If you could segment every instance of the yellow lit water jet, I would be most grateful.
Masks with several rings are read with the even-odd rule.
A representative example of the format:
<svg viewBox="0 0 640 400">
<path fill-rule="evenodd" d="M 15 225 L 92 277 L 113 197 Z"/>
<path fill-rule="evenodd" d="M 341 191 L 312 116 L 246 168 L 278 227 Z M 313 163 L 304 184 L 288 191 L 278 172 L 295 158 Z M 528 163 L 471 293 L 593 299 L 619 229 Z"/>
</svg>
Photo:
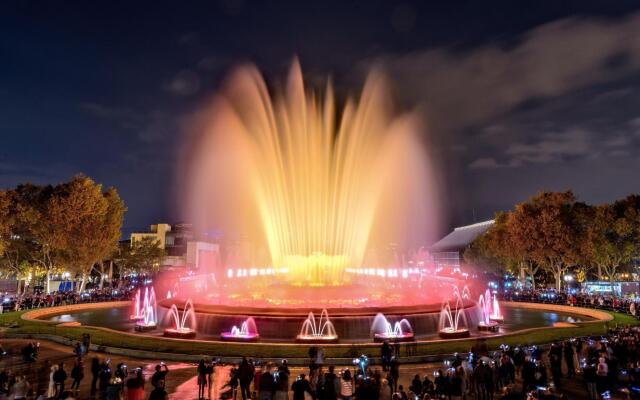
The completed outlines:
<svg viewBox="0 0 640 400">
<path fill-rule="evenodd" d="M 201 114 L 196 129 L 200 135 L 190 156 L 190 183 L 187 196 L 192 218 L 203 227 L 220 226 L 240 232 L 255 241 L 265 243 L 271 265 L 287 271 L 281 279 L 293 285 L 334 286 L 347 284 L 350 276 L 344 273 L 347 266 L 360 266 L 368 243 L 375 234 L 374 229 L 384 229 L 394 234 L 403 229 L 398 225 L 407 221 L 406 199 L 414 196 L 426 182 L 422 178 L 423 156 L 415 136 L 416 128 L 412 116 L 394 116 L 385 84 L 379 75 L 371 74 L 358 101 L 350 98 L 341 109 L 336 105 L 331 84 L 322 94 L 305 89 L 299 64 L 294 61 L 285 89 L 272 95 L 259 72 L 253 67 L 245 67 L 236 72 L 212 107 Z M 423 221 L 412 221 L 418 225 Z"/>
</svg>

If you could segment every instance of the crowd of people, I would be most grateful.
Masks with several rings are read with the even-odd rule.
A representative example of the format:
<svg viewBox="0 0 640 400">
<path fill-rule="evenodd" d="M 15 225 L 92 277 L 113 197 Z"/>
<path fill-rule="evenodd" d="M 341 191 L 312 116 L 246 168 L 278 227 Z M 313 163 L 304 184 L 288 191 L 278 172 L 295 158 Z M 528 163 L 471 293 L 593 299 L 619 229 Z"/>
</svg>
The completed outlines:
<svg viewBox="0 0 640 400">
<path fill-rule="evenodd" d="M 614 393 L 637 399 L 640 392 L 640 328 L 625 327 L 611 330 L 604 336 L 576 338 L 546 346 L 501 346 L 497 351 L 490 351 L 483 340 L 478 341 L 468 354 L 456 354 L 436 366 L 425 366 L 424 373 L 415 375 L 411 381 L 400 383 L 400 365 L 393 345 L 385 342 L 381 347 L 381 363 L 373 366 L 365 355 L 355 359 L 352 367 L 338 368 L 325 362 L 322 348 L 311 347 L 308 372 L 293 375 L 286 359 L 276 364 L 243 358 L 239 364 L 223 368 L 228 375 L 219 399 L 298 400 L 415 400 L 445 399 L 452 400 L 473 399 L 484 400 L 503 399 L 566 399 L 565 384 L 577 376 L 581 376 L 580 384 L 571 384 L 590 400 L 609 399 Z M 97 355 L 90 357 L 82 343 L 75 345 L 73 362 L 52 364 L 47 360 L 37 364 L 39 344 L 31 341 L 20 351 L 26 367 L 19 373 L 13 373 L 11 367 L 0 372 L 0 399 L 80 399 L 80 386 L 85 377 L 90 378 L 90 398 L 110 400 L 144 400 L 147 382 L 142 367 L 130 368 L 124 363 L 112 365 L 111 360 Z M 199 400 L 212 399 L 213 379 L 220 361 L 201 359 L 196 368 Z M 157 364 L 148 384 L 152 389 L 146 398 L 153 400 L 167 399 L 165 385 L 169 369 L 163 362 Z"/>
<path fill-rule="evenodd" d="M 36 292 L 24 293 L 16 295 L 8 295 L 0 296 L 0 313 L 47 307 L 61 306 L 73 304 L 110 301 L 127 300 L 131 298 L 131 291 L 126 288 L 118 289 L 109 288 L 93 289 L 79 293 L 72 291 L 55 291 L 48 294 Z"/>
<path fill-rule="evenodd" d="M 480 339 L 467 355 L 457 354 L 443 362 L 440 368 L 425 366 L 424 372 L 401 384 L 397 344 L 385 342 L 380 347 L 380 365 L 371 365 L 365 355 L 355 359 L 352 367 L 339 368 L 326 362 L 322 348 L 313 346 L 310 350 L 308 371 L 293 376 L 287 360 L 275 363 L 243 358 L 239 364 L 224 368 L 229 374 L 220 398 L 272 400 L 288 399 L 292 396 L 293 400 L 384 400 L 445 399 L 452 400 L 473 399 L 484 400 L 503 399 L 565 399 L 567 378 L 580 377 L 584 398 L 591 400 L 607 399 L 613 394 L 623 394 L 630 398 L 640 398 L 640 329 L 632 327 L 611 330 L 606 336 L 577 338 L 544 346 L 502 346 L 496 351 L 490 351 Z M 86 375 L 90 377 L 90 398 L 144 400 L 147 382 L 142 368 L 130 368 L 123 363 L 113 366 L 110 359 L 97 356 L 88 357 L 89 342 L 80 342 L 75 345 L 73 362 L 51 364 L 47 359 L 38 364 L 39 342 L 30 342 L 21 349 L 21 357 L 27 368 L 14 373 L 10 367 L 0 372 L 0 399 L 80 399 L 80 386 Z M 548 291 L 514 291 L 505 293 L 503 297 L 508 300 L 564 304 L 607 309 L 636 315 L 636 298 L 601 295 L 576 294 Z M 92 301 L 107 301 L 130 298 L 129 290 L 93 289 L 84 296 L 76 293 L 62 293 L 21 295 L 10 299 L 15 309 L 25 309 Z M 196 367 L 198 399 L 211 399 L 215 373 L 220 361 L 202 359 Z M 164 363 L 158 363 L 148 385 L 152 388 L 148 397 L 152 400 L 167 399 L 165 384 L 169 370 Z M 0 357 L 6 354 L 0 343 Z"/>
<path fill-rule="evenodd" d="M 629 314 L 635 316 L 640 316 L 640 297 L 636 296 L 619 296 L 611 294 L 591 293 L 568 293 L 563 291 L 547 290 L 511 290 L 503 293 L 501 297 L 506 300 L 558 304 L 592 308 L 597 308 Z"/>
<path fill-rule="evenodd" d="M 16 373 L 10 368 L 0 371 L 0 400 L 10 399 L 19 400 L 25 399 L 50 400 L 75 400 L 85 398 L 80 395 L 80 383 L 90 374 L 91 379 L 90 394 L 91 399 L 114 400 L 145 400 L 145 382 L 142 367 L 130 369 L 126 364 L 120 363 L 113 367 L 109 358 L 103 358 L 97 355 L 91 357 L 89 367 L 84 363 L 88 353 L 81 342 L 74 347 L 74 360 L 72 365 L 67 365 L 63 362 L 52 364 L 48 359 L 44 360 L 39 367 L 35 368 L 34 364 L 38 358 L 38 352 L 39 344 L 30 342 L 21 351 L 23 360 L 26 364 L 26 368 L 22 368 L 20 373 Z M 148 400 L 167 400 L 167 393 L 165 389 L 165 382 L 169 369 L 162 361 L 156 367 L 150 381 L 152 388 Z"/>
<path fill-rule="evenodd" d="M 286 360 L 276 364 L 243 359 L 239 365 L 233 366 L 226 391 L 221 398 L 272 400 L 288 399 L 288 393 L 293 393 L 293 400 L 382 400 L 447 399 L 451 400 L 474 399 L 482 400 L 505 399 L 567 399 L 565 384 L 580 376 L 580 380 L 571 384 L 574 396 L 578 392 L 581 398 L 592 400 L 610 399 L 614 394 L 626 398 L 640 398 L 640 329 L 628 327 L 610 330 L 605 336 L 576 338 L 543 346 L 502 346 L 496 351 L 489 351 L 484 341 L 478 341 L 467 355 L 456 354 L 443 362 L 442 366 L 429 373 L 417 374 L 406 385 L 400 384 L 399 362 L 394 353 L 394 346 L 384 342 L 381 348 L 382 359 L 379 366 L 370 366 L 366 355 L 354 360 L 354 367 L 338 369 L 332 365 L 325 365 L 312 357 L 308 372 L 292 377 Z M 202 385 L 199 398 L 204 400 L 206 386 L 212 371 L 203 360 L 198 370 L 198 382 Z"/>
</svg>

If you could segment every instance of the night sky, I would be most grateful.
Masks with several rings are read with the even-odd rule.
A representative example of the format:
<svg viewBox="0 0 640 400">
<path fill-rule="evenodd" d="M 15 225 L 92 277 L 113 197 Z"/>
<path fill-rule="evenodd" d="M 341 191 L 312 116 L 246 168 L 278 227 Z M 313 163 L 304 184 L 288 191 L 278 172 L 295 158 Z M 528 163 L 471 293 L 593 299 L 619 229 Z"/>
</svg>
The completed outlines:
<svg viewBox="0 0 640 400">
<path fill-rule="evenodd" d="M 441 200 L 445 205 L 444 228 L 486 219 L 543 189 L 556 190 L 573 189 L 580 199 L 594 203 L 609 201 L 640 190 L 640 159 L 636 156 L 640 143 L 640 9 L 638 1 L 534 1 L 476 2 L 283 1 L 213 0 L 204 2 L 82 1 L 2 1 L 0 7 L 0 187 L 10 187 L 22 182 L 57 183 L 81 171 L 103 184 L 116 186 L 128 207 L 124 231 L 144 229 L 151 223 L 178 219 L 176 163 L 185 137 L 184 119 L 214 93 L 231 67 L 247 62 L 255 63 L 269 79 L 283 79 L 294 54 L 298 56 L 308 82 L 313 85 L 330 75 L 341 95 L 358 92 L 367 71 L 374 65 L 384 69 L 392 82 L 397 102 L 404 108 L 420 111 L 429 128 L 425 134 L 444 183 Z"/>
</svg>

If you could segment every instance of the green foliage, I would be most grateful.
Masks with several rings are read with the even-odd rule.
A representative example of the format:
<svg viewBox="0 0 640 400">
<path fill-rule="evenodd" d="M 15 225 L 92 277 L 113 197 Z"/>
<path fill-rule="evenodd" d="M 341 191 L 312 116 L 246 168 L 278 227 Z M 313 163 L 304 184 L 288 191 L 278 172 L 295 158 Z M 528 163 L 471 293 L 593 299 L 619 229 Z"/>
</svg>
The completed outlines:
<svg viewBox="0 0 640 400">
<path fill-rule="evenodd" d="M 44 273 L 47 278 L 57 270 L 68 269 L 86 277 L 96 263 L 111 256 L 117 247 L 125 208 L 115 189 L 110 188 L 103 193 L 101 185 L 97 185 L 89 178 L 78 175 L 68 182 L 53 186 L 40 186 L 29 184 L 19 185 L 14 189 L 0 193 L 0 238 L 4 251 L 1 255 L 0 264 L 4 271 L 13 271 L 15 277 L 30 273 L 34 276 Z"/>
<path fill-rule="evenodd" d="M 612 204 L 593 206 L 578 202 L 571 191 L 566 192 L 543 192 L 522 203 L 516 205 L 513 211 L 497 214 L 494 226 L 476 240 L 464 256 L 482 265 L 482 260 L 497 260 L 504 269 L 512 269 L 514 264 L 518 265 L 533 277 L 539 271 L 554 278 L 557 289 L 561 284 L 563 275 L 573 268 L 575 272 L 580 272 L 581 279 L 585 279 L 589 270 L 597 267 L 599 271 L 603 271 L 612 282 L 618 270 L 640 255 L 640 196 L 633 195 Z"/>
<path fill-rule="evenodd" d="M 116 264 L 120 267 L 121 272 L 130 273 L 148 273 L 157 272 L 161 262 L 165 255 L 165 250 L 159 247 L 159 241 L 150 237 L 144 237 L 138 240 L 134 240 L 128 245 L 122 246 L 115 257 Z"/>
</svg>

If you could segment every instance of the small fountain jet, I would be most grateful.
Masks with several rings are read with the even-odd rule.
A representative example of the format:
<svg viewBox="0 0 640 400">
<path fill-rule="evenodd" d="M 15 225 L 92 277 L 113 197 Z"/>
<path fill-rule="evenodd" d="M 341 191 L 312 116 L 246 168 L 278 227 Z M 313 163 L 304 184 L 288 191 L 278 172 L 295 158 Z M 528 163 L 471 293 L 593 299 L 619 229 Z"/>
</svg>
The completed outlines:
<svg viewBox="0 0 640 400">
<path fill-rule="evenodd" d="M 448 300 L 443 305 L 440 316 L 439 327 L 439 335 L 443 338 L 455 338 L 468 337 L 470 333 L 468 328 L 463 300 L 459 292 L 456 287 L 453 293 L 455 301 L 454 309 L 452 309 Z"/>
<path fill-rule="evenodd" d="M 149 331 L 155 329 L 157 325 L 157 305 L 155 292 L 152 286 L 151 290 L 145 288 L 144 298 L 141 310 L 141 319 L 138 319 L 135 324 L 135 331 Z"/>
<path fill-rule="evenodd" d="M 409 341 L 414 339 L 414 336 L 412 328 L 408 320 L 404 319 L 396 322 L 392 325 L 382 313 L 378 313 L 375 317 L 371 327 L 371 331 L 373 335 L 374 340 L 379 341 L 391 340 L 392 341 Z"/>
<path fill-rule="evenodd" d="M 311 342 L 330 342 L 337 341 L 338 337 L 333 324 L 329 319 L 328 313 L 326 309 L 322 309 L 318 323 L 316 325 L 316 319 L 312 311 L 309 313 L 307 318 L 303 323 L 300 332 L 296 338 L 298 341 Z"/>
<path fill-rule="evenodd" d="M 492 299 L 491 292 L 488 288 L 485 293 L 480 295 L 478 302 L 478 306 L 480 310 L 481 315 L 481 319 L 478 325 L 478 331 L 486 331 L 497 332 L 499 329 L 499 323 L 491 319 L 492 311 Z"/>
<path fill-rule="evenodd" d="M 196 321 L 195 310 L 191 299 L 188 299 L 185 304 L 181 315 L 176 305 L 173 303 L 167 315 L 173 319 L 174 324 L 174 328 L 168 328 L 164 330 L 164 336 L 178 338 L 194 338 L 196 335 Z M 189 326 L 187 326 L 187 320 L 189 317 Z"/>
<path fill-rule="evenodd" d="M 253 318 L 249 317 L 241 324 L 240 328 L 234 325 L 231 330 L 226 332 L 222 332 L 220 336 L 221 340 L 232 341 L 255 341 L 259 339 L 259 336 L 255 322 Z"/>
</svg>

